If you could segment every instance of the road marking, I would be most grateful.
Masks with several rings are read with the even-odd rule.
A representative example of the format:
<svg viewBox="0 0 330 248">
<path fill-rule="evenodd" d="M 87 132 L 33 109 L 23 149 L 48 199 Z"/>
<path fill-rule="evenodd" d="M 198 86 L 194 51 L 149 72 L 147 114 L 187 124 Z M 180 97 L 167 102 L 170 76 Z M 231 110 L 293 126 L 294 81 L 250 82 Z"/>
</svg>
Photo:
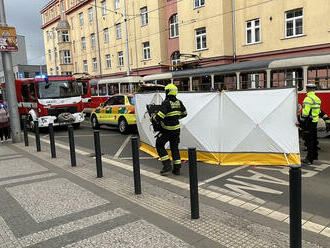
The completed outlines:
<svg viewBox="0 0 330 248">
<path fill-rule="evenodd" d="M 100 134 L 101 137 L 108 136 L 117 136 L 122 134 Z M 92 135 L 74 135 L 74 137 L 94 137 L 93 133 Z M 68 138 L 68 135 L 55 135 L 55 138 Z"/>
<path fill-rule="evenodd" d="M 115 159 L 118 159 L 120 155 L 129 142 L 132 136 L 133 135 L 129 135 L 121 146 L 118 150 L 114 156 Z"/>
<path fill-rule="evenodd" d="M 249 201 L 238 200 L 234 201 L 235 198 L 230 196 L 215 192 L 205 189 L 199 191 L 200 195 L 208 196 L 209 194 L 213 199 L 230 204 L 237 207 L 245 209 L 254 208 L 251 212 L 257 213 L 264 216 L 280 221 L 284 223 L 287 223 L 289 215 L 267 208 L 261 206 L 256 208 L 253 204 L 252 206 L 246 205 Z M 171 184 L 183 189 L 189 190 L 190 186 L 188 183 L 185 183 L 175 179 L 164 177 L 152 172 L 141 169 L 140 170 L 141 175 L 157 180 Z M 310 221 L 306 221 L 302 228 L 309 231 L 316 232 L 320 234 L 325 236 L 330 237 L 330 228 Z M 102 161 L 111 165 L 124 169 L 128 171 L 133 171 L 133 167 L 131 165 L 118 161 L 107 158 L 102 158 Z M 82 155 L 86 155 L 91 154 L 76 148 L 76 153 Z M 68 145 L 65 145 L 57 143 L 56 145 L 66 150 L 70 149 Z M 44 142 L 49 144 L 49 140 L 42 139 L 40 140 Z M 36 137 L 29 135 L 33 139 Z M 242 202 L 246 202 L 244 204 L 240 205 Z M 246 166 L 242 167 L 245 168 Z"/>
<path fill-rule="evenodd" d="M 238 167 L 228 171 L 216 176 L 203 181 L 198 184 L 198 186 L 201 186 L 216 180 L 218 179 L 226 176 L 236 172 L 245 168 L 249 166 L 241 166 L 239 167 Z"/>
<path fill-rule="evenodd" d="M 152 160 L 156 158 L 150 157 L 139 157 L 140 160 Z M 132 160 L 132 157 L 121 157 L 118 159 L 125 160 Z"/>
</svg>

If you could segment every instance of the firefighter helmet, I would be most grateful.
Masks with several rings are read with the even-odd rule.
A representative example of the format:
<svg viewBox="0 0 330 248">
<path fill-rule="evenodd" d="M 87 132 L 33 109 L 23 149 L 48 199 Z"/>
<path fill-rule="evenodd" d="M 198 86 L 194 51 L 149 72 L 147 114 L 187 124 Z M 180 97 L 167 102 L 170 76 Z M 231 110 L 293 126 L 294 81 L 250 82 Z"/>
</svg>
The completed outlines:
<svg viewBox="0 0 330 248">
<path fill-rule="evenodd" d="M 165 89 L 166 95 L 172 95 L 176 96 L 178 92 L 178 88 L 172 83 L 171 83 L 167 85 L 166 85 Z"/>
</svg>

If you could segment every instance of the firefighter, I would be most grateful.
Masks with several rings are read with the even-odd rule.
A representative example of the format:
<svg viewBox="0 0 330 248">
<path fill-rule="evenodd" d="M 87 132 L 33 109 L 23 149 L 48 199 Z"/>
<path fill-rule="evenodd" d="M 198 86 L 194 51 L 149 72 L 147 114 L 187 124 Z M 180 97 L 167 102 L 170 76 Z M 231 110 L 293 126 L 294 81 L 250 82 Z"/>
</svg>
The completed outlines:
<svg viewBox="0 0 330 248">
<path fill-rule="evenodd" d="M 307 84 L 306 87 L 307 94 L 303 102 L 303 107 L 301 115 L 299 119 L 300 124 L 299 125 L 303 130 L 306 143 L 307 147 L 307 154 L 306 158 L 301 161 L 305 164 L 312 164 L 314 160 L 318 160 L 317 137 L 317 125 L 319 117 L 321 110 L 321 100 L 317 97 L 315 93 L 316 85 L 314 84 Z"/>
<path fill-rule="evenodd" d="M 158 112 L 153 117 L 156 122 L 160 123 L 161 129 L 157 136 L 156 142 L 156 146 L 157 152 L 163 165 L 162 171 L 161 169 L 160 174 L 162 175 L 167 175 L 172 169 L 172 173 L 176 175 L 180 175 L 181 161 L 178 146 L 180 142 L 180 124 L 179 120 L 187 116 L 186 108 L 181 101 L 176 98 L 178 91 L 177 87 L 172 83 L 165 86 L 166 98 L 162 103 Z M 170 147 L 173 159 L 173 171 L 169 156 L 165 148 L 165 144 L 170 141 Z"/>
</svg>

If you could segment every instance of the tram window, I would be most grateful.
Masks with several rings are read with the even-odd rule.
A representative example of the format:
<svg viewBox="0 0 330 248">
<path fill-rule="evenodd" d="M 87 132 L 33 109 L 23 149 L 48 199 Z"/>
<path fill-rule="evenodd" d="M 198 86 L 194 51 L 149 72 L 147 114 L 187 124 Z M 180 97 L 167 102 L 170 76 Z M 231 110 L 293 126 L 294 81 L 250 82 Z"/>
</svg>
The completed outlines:
<svg viewBox="0 0 330 248">
<path fill-rule="evenodd" d="M 100 96 L 105 96 L 107 93 L 106 84 L 99 84 L 99 93 L 98 91 L 99 95 Z"/>
<path fill-rule="evenodd" d="M 97 85 L 96 84 L 92 84 L 91 87 L 91 95 L 94 96 L 98 96 L 97 87 Z"/>
<path fill-rule="evenodd" d="M 207 75 L 208 76 L 194 77 L 193 80 L 193 90 L 198 91 L 204 92 L 206 91 L 210 91 L 211 89 L 211 76 Z"/>
<path fill-rule="evenodd" d="M 176 85 L 179 91 L 189 91 L 189 78 L 182 78 L 180 79 L 175 79 L 173 83 Z"/>
<path fill-rule="evenodd" d="M 29 84 L 30 97 L 32 101 L 35 101 L 36 99 L 35 86 L 32 82 L 31 84 Z"/>
<path fill-rule="evenodd" d="M 111 95 L 118 94 L 119 92 L 119 84 L 117 83 L 110 83 L 106 86 L 108 86 L 108 94 Z"/>
<path fill-rule="evenodd" d="M 308 83 L 312 83 L 316 84 L 317 88 L 317 90 L 329 90 L 330 88 L 330 67 L 328 66 L 324 66 L 322 67 L 313 67 L 309 68 L 308 73 Z"/>
</svg>

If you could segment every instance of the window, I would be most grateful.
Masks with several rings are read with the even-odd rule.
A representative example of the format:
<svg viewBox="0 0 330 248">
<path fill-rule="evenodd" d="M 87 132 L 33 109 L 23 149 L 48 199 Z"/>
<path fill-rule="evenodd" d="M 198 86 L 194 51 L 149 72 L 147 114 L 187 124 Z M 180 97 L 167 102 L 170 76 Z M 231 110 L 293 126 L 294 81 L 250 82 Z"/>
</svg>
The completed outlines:
<svg viewBox="0 0 330 248">
<path fill-rule="evenodd" d="M 91 36 L 91 46 L 94 47 L 96 46 L 95 33 L 92 33 Z"/>
<path fill-rule="evenodd" d="M 46 31 L 47 41 L 51 40 L 50 39 L 50 36 L 49 31 Z"/>
<path fill-rule="evenodd" d="M 299 9 L 288 11 L 285 13 L 286 25 L 286 37 L 291 37 L 298 36 L 303 34 L 303 8 Z"/>
<path fill-rule="evenodd" d="M 170 38 L 174 38 L 179 36 L 179 31 L 178 20 L 178 16 L 179 15 L 175 14 L 170 17 Z"/>
<path fill-rule="evenodd" d="M 260 36 L 260 19 L 254 19 L 256 20 L 247 21 L 246 24 L 246 44 L 250 44 L 257 43 L 261 41 Z"/>
<path fill-rule="evenodd" d="M 61 34 L 61 38 L 62 42 L 69 42 L 70 41 L 69 36 L 69 31 L 67 30 L 62 30 Z"/>
<path fill-rule="evenodd" d="M 48 50 L 49 60 L 51 60 L 51 50 L 50 49 Z"/>
<path fill-rule="evenodd" d="M 106 63 L 106 67 L 107 69 L 111 68 L 111 58 L 110 54 L 106 54 L 108 55 L 105 55 Z"/>
<path fill-rule="evenodd" d="M 144 7 L 140 9 L 141 20 L 141 24 L 142 26 L 146 26 L 148 23 L 148 14 L 147 7 Z"/>
<path fill-rule="evenodd" d="M 86 39 L 87 38 L 83 37 L 81 39 L 82 50 L 86 50 Z"/>
<path fill-rule="evenodd" d="M 102 15 L 106 15 L 107 14 L 106 1 L 105 0 L 101 2 L 102 10 Z"/>
<path fill-rule="evenodd" d="M 143 45 L 143 59 L 145 60 L 149 60 L 151 58 L 150 51 L 150 43 L 148 42 L 144 42 Z"/>
<path fill-rule="evenodd" d="M 119 9 L 120 7 L 120 0 L 114 0 L 114 5 L 115 9 Z"/>
<path fill-rule="evenodd" d="M 110 29 L 106 28 L 103 30 L 104 36 L 104 43 L 108 43 L 109 41 L 109 30 Z"/>
<path fill-rule="evenodd" d="M 88 9 L 88 11 L 89 21 L 92 22 L 93 20 L 93 8 L 92 7 Z"/>
<path fill-rule="evenodd" d="M 88 72 L 88 65 L 87 60 L 83 60 L 83 64 L 84 72 Z"/>
<path fill-rule="evenodd" d="M 125 105 L 125 100 L 124 96 L 114 96 L 110 98 L 106 103 L 107 106 L 116 105 Z"/>
<path fill-rule="evenodd" d="M 97 69 L 97 59 L 95 58 L 92 59 L 93 63 L 93 71 L 96 71 Z"/>
<path fill-rule="evenodd" d="M 66 50 L 62 51 L 62 55 L 61 53 L 62 57 L 61 55 L 62 64 L 71 64 L 71 54 L 70 50 Z"/>
<path fill-rule="evenodd" d="M 196 8 L 201 7 L 205 5 L 205 0 L 194 0 L 194 7 Z"/>
<path fill-rule="evenodd" d="M 57 47 L 55 47 L 54 50 L 55 58 L 59 57 L 58 56 L 57 51 Z"/>
<path fill-rule="evenodd" d="M 119 24 L 116 24 L 116 35 L 117 39 L 121 39 L 122 38 L 121 27 L 121 23 L 117 23 Z"/>
<path fill-rule="evenodd" d="M 79 12 L 79 17 L 80 25 L 83 25 L 84 23 L 84 17 L 82 11 L 80 14 Z"/>
<path fill-rule="evenodd" d="M 207 48 L 206 32 L 206 28 L 204 27 L 202 28 L 200 28 L 195 30 L 196 42 L 196 49 L 198 50 L 202 50 Z"/>
<path fill-rule="evenodd" d="M 59 75 L 59 67 L 56 67 L 56 74 L 54 75 Z"/>
<path fill-rule="evenodd" d="M 124 66 L 124 61 L 123 52 L 121 51 L 119 52 L 118 53 L 118 66 Z"/>
<path fill-rule="evenodd" d="M 172 55 L 171 57 L 171 61 L 172 65 L 173 65 L 172 70 L 177 70 L 177 68 L 178 70 L 177 65 L 180 64 L 180 53 L 179 51 L 175 51 Z"/>
</svg>

